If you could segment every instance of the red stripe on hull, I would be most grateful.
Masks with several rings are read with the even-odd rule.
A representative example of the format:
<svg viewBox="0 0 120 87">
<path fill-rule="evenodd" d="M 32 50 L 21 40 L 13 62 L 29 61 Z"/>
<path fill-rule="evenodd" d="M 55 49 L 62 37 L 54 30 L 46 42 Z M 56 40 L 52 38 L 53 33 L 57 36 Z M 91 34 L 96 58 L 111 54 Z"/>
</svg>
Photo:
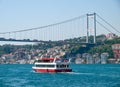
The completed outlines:
<svg viewBox="0 0 120 87">
<path fill-rule="evenodd" d="M 72 69 L 34 69 L 35 72 L 72 72 Z"/>
</svg>

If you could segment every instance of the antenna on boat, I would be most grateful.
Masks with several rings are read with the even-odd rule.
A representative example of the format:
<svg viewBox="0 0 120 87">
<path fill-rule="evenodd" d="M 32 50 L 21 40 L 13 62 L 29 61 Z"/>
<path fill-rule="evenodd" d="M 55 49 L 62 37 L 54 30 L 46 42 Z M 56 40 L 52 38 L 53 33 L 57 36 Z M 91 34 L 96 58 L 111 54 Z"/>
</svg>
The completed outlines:
<svg viewBox="0 0 120 87">
<path fill-rule="evenodd" d="M 43 55 L 41 55 L 40 59 L 44 58 L 43 57 Z"/>
<path fill-rule="evenodd" d="M 55 62 L 57 58 L 57 56 L 55 57 L 53 62 Z"/>
</svg>

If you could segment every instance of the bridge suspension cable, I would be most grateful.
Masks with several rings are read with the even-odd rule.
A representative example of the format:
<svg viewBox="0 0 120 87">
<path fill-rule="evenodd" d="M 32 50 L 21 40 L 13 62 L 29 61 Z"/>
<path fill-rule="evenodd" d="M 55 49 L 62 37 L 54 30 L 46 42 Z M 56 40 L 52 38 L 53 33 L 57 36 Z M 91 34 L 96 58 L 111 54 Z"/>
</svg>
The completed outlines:
<svg viewBox="0 0 120 87">
<path fill-rule="evenodd" d="M 112 31 L 111 31 L 101 23 L 96 20 L 96 22 L 109 32 L 112 33 Z"/>
<path fill-rule="evenodd" d="M 76 20 L 82 18 L 86 16 L 86 14 L 82 15 L 78 17 L 77 17 L 67 20 L 60 22 L 52 24 L 46 25 L 47 26 L 42 26 L 34 28 L 32 28 L 21 30 L 8 32 L 1 32 L 0 34 L 1 34 L 14 33 L 27 31 L 36 30 L 45 28 L 58 25 L 61 24 L 62 24 Z"/>
<path fill-rule="evenodd" d="M 119 32 L 120 33 L 120 31 L 117 30 L 114 26 L 109 23 L 99 15 L 97 14 L 96 13 L 97 17 L 98 17 L 108 25 L 117 32 Z M 112 32 L 99 22 L 97 21 L 99 24 L 112 33 Z"/>
</svg>

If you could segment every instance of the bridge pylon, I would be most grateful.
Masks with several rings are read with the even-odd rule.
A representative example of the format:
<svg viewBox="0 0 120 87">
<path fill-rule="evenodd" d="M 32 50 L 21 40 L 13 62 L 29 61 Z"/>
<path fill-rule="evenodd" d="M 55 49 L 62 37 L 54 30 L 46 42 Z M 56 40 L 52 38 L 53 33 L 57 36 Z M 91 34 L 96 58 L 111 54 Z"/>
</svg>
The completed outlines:
<svg viewBox="0 0 120 87">
<path fill-rule="evenodd" d="M 87 16 L 87 30 L 86 43 L 90 43 L 89 42 L 90 30 L 91 32 L 90 28 L 93 28 L 93 32 L 94 36 L 93 34 L 94 38 L 93 37 L 94 41 L 93 42 L 95 45 L 96 41 L 96 13 L 92 13 L 94 14 L 86 14 Z M 91 21 L 93 22 L 93 26 L 91 26 Z M 91 19 L 92 19 L 93 20 L 91 20 Z"/>
</svg>

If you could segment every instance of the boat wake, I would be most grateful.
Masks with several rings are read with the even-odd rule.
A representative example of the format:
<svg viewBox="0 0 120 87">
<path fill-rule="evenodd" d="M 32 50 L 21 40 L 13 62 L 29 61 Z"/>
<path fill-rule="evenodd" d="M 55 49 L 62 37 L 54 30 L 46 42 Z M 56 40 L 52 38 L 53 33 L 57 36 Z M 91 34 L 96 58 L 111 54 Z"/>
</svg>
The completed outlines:
<svg viewBox="0 0 120 87">
<path fill-rule="evenodd" d="M 95 75 L 95 73 L 90 73 L 82 72 L 78 72 L 72 71 L 74 72 L 43 72 L 46 73 L 51 73 L 54 74 L 52 73 L 58 74 L 56 73 L 63 74 L 67 74 L 80 75 Z M 30 72 L 35 73 L 44 73 L 42 72 L 36 72 L 33 70 Z"/>
<path fill-rule="evenodd" d="M 95 75 L 95 73 L 90 73 L 78 72 L 61 72 L 67 74 L 80 75 Z"/>
</svg>

